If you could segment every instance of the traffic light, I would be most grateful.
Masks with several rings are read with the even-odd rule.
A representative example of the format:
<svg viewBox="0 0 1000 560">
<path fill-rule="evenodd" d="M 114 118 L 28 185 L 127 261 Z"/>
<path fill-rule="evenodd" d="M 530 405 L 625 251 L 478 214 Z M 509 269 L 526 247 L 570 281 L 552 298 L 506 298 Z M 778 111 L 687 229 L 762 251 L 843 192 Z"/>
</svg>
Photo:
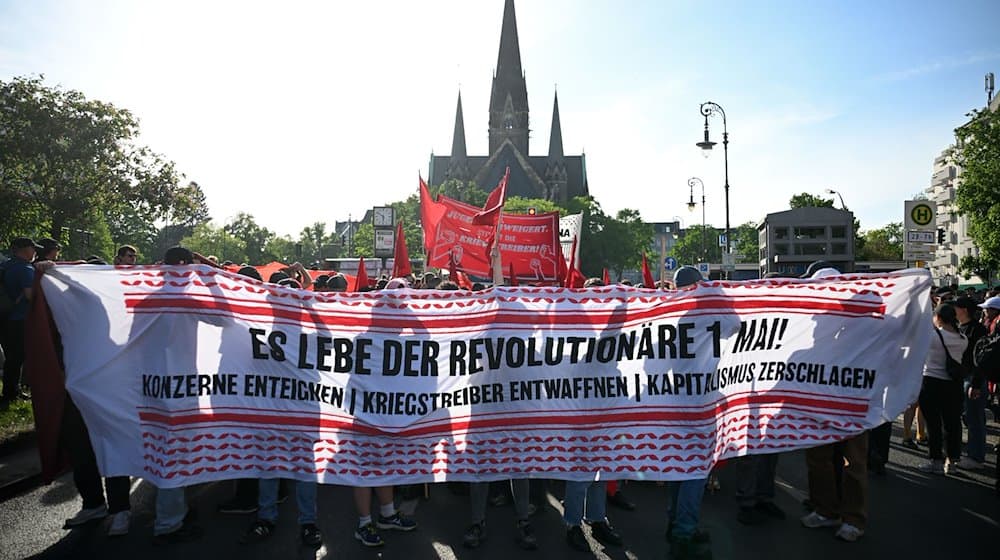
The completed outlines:
<svg viewBox="0 0 1000 560">
<path fill-rule="evenodd" d="M 945 243 L 946 233 L 944 229 L 942 228 L 938 228 L 937 231 L 937 241 L 938 245 L 941 245 Z"/>
<path fill-rule="evenodd" d="M 537 213 L 537 211 L 535 207 L 528 207 L 527 212 L 528 215 L 531 216 L 535 216 Z"/>
</svg>

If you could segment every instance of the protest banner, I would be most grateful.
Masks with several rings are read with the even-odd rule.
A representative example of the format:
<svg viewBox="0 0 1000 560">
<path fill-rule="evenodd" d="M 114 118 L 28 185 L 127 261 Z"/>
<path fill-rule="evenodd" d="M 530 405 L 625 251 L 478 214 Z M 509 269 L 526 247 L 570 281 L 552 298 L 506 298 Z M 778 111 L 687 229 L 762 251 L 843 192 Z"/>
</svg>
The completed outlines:
<svg viewBox="0 0 1000 560">
<path fill-rule="evenodd" d="M 704 477 L 718 460 L 739 455 L 799 449 L 845 438 L 892 419 L 915 400 L 930 336 L 929 274 L 924 269 L 879 275 L 852 274 L 813 280 L 780 279 L 739 282 L 705 282 L 692 289 L 670 292 L 615 286 L 587 289 L 503 287 L 484 292 L 394 290 L 364 293 L 315 293 L 275 286 L 208 267 L 107 267 L 82 265 L 53 267 L 40 280 L 64 348 L 65 386 L 87 422 L 102 474 L 140 476 L 161 487 L 171 487 L 229 478 L 276 477 L 365 486 L 450 480 L 492 480 L 517 477 L 672 480 Z"/>
<path fill-rule="evenodd" d="M 518 278 L 521 282 L 554 282 L 558 279 L 560 251 L 558 226 L 559 216 L 557 211 L 530 216 L 519 214 L 504 214 L 500 229 L 499 245 L 502 263 L 511 263 Z M 496 236 L 495 225 L 475 225 L 474 218 L 482 209 L 441 195 L 436 203 L 446 209 L 437 223 L 435 239 L 427 261 L 429 266 L 441 268 L 456 268 L 470 274 L 485 277 L 490 275 L 491 268 L 490 249 Z"/>
</svg>

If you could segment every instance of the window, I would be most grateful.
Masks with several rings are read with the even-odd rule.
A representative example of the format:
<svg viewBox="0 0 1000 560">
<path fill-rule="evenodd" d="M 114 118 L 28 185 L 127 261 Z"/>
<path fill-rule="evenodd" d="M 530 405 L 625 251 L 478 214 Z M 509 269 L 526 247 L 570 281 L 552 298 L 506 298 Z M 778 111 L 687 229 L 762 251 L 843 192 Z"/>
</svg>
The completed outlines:
<svg viewBox="0 0 1000 560">
<path fill-rule="evenodd" d="M 826 234 L 826 228 L 821 226 L 817 227 L 810 226 L 794 227 L 794 235 L 795 239 L 812 239 L 825 238 Z"/>
<path fill-rule="evenodd" d="M 789 238 L 788 231 L 787 227 L 774 228 L 774 238 L 777 240 L 785 240 Z"/>
<path fill-rule="evenodd" d="M 826 255 L 827 251 L 827 247 L 826 244 L 818 243 L 802 243 L 794 245 L 794 255 Z"/>
<path fill-rule="evenodd" d="M 831 246 L 831 252 L 836 255 L 847 255 L 847 243 L 833 243 Z"/>
<path fill-rule="evenodd" d="M 775 244 L 773 248 L 773 254 L 778 255 L 789 255 L 789 246 L 786 242 L 781 244 Z"/>
<path fill-rule="evenodd" d="M 831 226 L 831 237 L 835 239 L 846 239 L 846 228 L 843 226 Z"/>
</svg>

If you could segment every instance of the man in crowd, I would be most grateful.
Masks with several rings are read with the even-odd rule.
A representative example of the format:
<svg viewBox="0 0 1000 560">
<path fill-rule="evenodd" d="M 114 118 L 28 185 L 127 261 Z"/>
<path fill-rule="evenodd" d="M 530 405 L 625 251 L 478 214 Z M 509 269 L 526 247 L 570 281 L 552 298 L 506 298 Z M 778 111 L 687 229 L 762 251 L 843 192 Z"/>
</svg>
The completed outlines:
<svg viewBox="0 0 1000 560">
<path fill-rule="evenodd" d="M 29 238 L 19 237 L 11 242 L 12 259 L 3 263 L 3 290 L 11 305 L 3 326 L 3 350 L 6 360 L 3 372 L 3 386 L 0 406 L 10 403 L 20 396 L 20 386 L 23 366 L 25 358 L 25 324 L 32 297 L 35 270 L 32 264 L 37 252 L 44 248 Z"/>
</svg>

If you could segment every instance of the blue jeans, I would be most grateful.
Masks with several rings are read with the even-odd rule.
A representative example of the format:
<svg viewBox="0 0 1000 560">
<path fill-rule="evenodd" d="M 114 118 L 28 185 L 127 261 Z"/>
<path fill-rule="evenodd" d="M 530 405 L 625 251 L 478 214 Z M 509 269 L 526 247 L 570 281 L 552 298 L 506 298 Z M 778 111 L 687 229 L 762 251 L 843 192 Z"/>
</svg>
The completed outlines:
<svg viewBox="0 0 1000 560">
<path fill-rule="evenodd" d="M 187 508 L 185 494 L 185 487 L 179 488 L 158 488 L 155 505 L 154 535 L 160 535 L 174 532 L 182 527 L 184 518 L 187 513 Z"/>
<path fill-rule="evenodd" d="M 313 482 L 294 481 L 298 513 L 298 521 L 300 525 L 316 523 L 317 513 L 317 484 Z M 275 523 L 278 516 L 277 504 L 279 484 L 279 479 L 274 478 L 270 479 L 260 479 L 259 483 L 258 510 L 258 519 Z"/>
<path fill-rule="evenodd" d="M 698 525 L 701 504 L 707 479 L 695 479 L 678 482 L 670 482 L 668 486 L 668 520 L 672 537 L 691 537 Z"/>
<path fill-rule="evenodd" d="M 570 526 L 579 526 L 583 518 L 590 522 L 598 522 L 606 520 L 606 483 L 590 481 L 567 481 L 565 485 L 564 512 L 564 522 Z"/>
<path fill-rule="evenodd" d="M 985 414 L 987 390 L 985 381 L 979 384 L 980 397 L 976 399 L 969 399 L 968 394 L 969 389 L 973 386 L 971 380 L 966 380 L 964 384 L 965 399 L 964 418 L 968 431 L 968 442 L 966 448 L 968 457 L 979 462 L 984 462 L 986 454 L 986 423 Z"/>
</svg>

